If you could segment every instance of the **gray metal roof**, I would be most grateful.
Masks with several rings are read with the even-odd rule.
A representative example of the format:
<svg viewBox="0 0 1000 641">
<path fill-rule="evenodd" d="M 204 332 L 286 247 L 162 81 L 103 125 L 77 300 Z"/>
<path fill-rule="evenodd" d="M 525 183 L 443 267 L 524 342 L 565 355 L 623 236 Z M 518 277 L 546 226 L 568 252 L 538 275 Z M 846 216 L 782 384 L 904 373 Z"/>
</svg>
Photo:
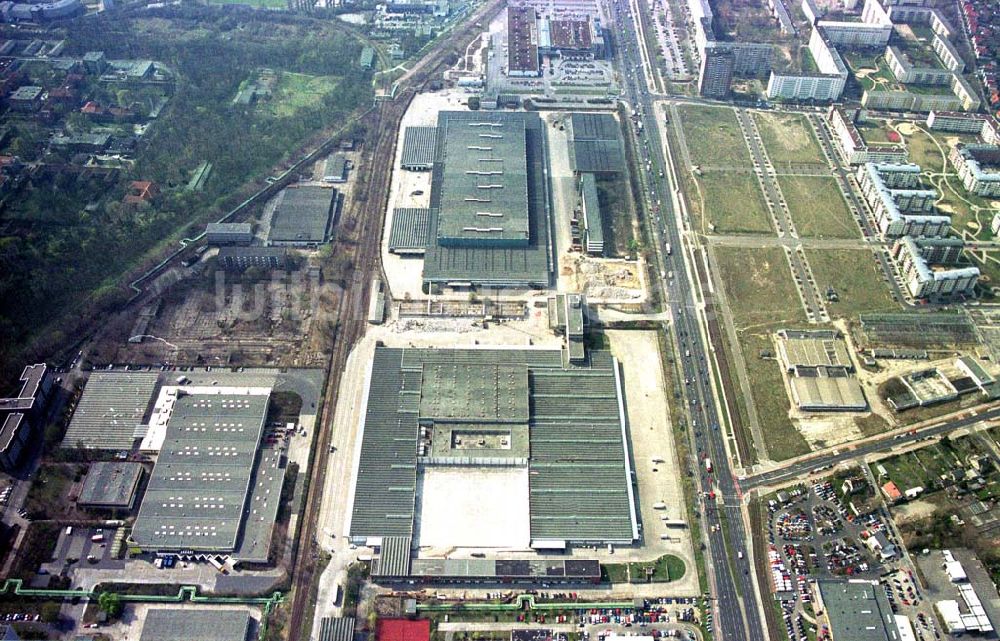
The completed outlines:
<svg viewBox="0 0 1000 641">
<path fill-rule="evenodd" d="M 332 227 L 338 190 L 327 187 L 308 185 L 287 188 L 273 215 L 268 239 L 273 242 L 323 243 L 328 240 Z"/>
<path fill-rule="evenodd" d="M 521 245 L 529 242 L 528 172 L 526 144 L 526 123 L 532 115 L 537 121 L 537 115 L 517 112 L 444 112 L 439 113 L 438 125 L 439 137 L 437 147 L 435 170 L 438 214 L 435 232 L 438 244 L 488 244 Z"/>
<path fill-rule="evenodd" d="M 380 555 L 372 569 L 372 576 L 407 576 L 410 572 L 412 537 L 398 537 L 394 536 L 383 538 Z"/>
<path fill-rule="evenodd" d="M 195 609 L 170 607 L 148 609 L 139 641 L 247 641 L 251 625 L 251 616 L 248 610 L 220 608 L 216 607 Z"/>
<path fill-rule="evenodd" d="M 822 580 L 817 582 L 825 612 L 830 621 L 833 637 L 839 641 L 895 641 L 896 631 L 894 616 L 881 585 L 868 581 Z"/>
<path fill-rule="evenodd" d="M 235 395 L 185 394 L 178 397 L 132 533 L 132 538 L 142 549 L 234 551 L 244 510 L 249 492 L 269 401 L 267 395 Z M 268 502 L 277 503 L 279 496 L 272 496 Z M 260 509 L 256 503 L 249 509 Z"/>
<path fill-rule="evenodd" d="M 354 635 L 355 619 L 352 617 L 322 617 L 319 634 L 319 641 L 353 641 Z"/>
<path fill-rule="evenodd" d="M 252 234 L 252 223 L 208 223 L 206 226 L 206 232 L 209 234 Z"/>
<path fill-rule="evenodd" d="M 136 438 L 137 427 L 141 425 L 157 384 L 158 374 L 150 372 L 108 372 L 92 372 L 86 385 L 63 440 L 63 448 L 106 449 L 110 450 L 131 448 Z"/>
<path fill-rule="evenodd" d="M 437 127 L 407 127 L 404 133 L 404 140 L 401 161 L 401 167 L 424 167 L 429 168 L 433 165 L 435 158 L 435 149 L 437 133 Z"/>
<path fill-rule="evenodd" d="M 467 247 L 443 246 L 436 241 L 439 235 L 437 230 L 442 200 L 442 166 L 435 165 L 431 194 L 430 239 L 424 259 L 423 281 L 438 283 L 463 282 L 501 286 L 548 286 L 551 282 L 553 267 L 550 251 L 548 194 L 545 173 L 545 131 L 537 114 L 524 114 L 525 121 L 528 235 L 528 245 L 519 247 L 503 246 L 489 246 Z"/>
<path fill-rule="evenodd" d="M 351 536 L 412 536 L 416 488 L 418 423 L 433 418 L 423 416 L 425 372 L 442 365 L 458 368 L 472 378 L 490 370 L 480 368 L 485 362 L 499 371 L 523 367 L 529 382 L 529 485 L 531 538 L 576 541 L 632 541 L 636 533 L 618 390 L 616 364 L 608 352 L 595 351 L 579 366 L 564 366 L 560 350 L 448 349 L 403 349 L 378 347 L 375 352 L 351 526 Z M 437 376 L 434 394 L 449 395 L 455 391 Z M 495 418 L 477 423 L 496 426 Z"/>
<path fill-rule="evenodd" d="M 392 219 L 389 243 L 389 251 L 402 253 L 415 252 L 424 252 L 429 242 L 430 209 L 421 208 L 395 208 Z"/>
<path fill-rule="evenodd" d="M 621 172 L 624 168 L 624 149 L 618 122 L 611 114 L 597 113 L 573 113 L 570 117 L 570 135 L 572 142 L 570 149 L 571 165 L 576 172 Z"/>
<path fill-rule="evenodd" d="M 85 506 L 92 505 L 98 507 L 128 509 L 132 507 L 138 483 L 143 471 L 142 464 L 133 462 L 98 462 L 91 463 L 78 498 L 78 503 Z"/>
<path fill-rule="evenodd" d="M 584 216 L 584 223 L 587 235 L 587 245 L 603 247 L 604 237 L 603 227 L 604 223 L 604 213 L 600 206 L 595 174 L 591 173 L 583 173 L 581 177 L 581 192 L 582 208 Z"/>
</svg>

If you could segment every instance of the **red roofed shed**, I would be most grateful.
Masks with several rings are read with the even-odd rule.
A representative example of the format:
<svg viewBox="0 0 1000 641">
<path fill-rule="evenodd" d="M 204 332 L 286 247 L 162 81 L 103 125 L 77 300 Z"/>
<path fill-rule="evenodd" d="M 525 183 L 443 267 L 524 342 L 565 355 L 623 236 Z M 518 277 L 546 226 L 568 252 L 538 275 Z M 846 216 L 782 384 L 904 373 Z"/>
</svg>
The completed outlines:
<svg viewBox="0 0 1000 641">
<path fill-rule="evenodd" d="M 387 619 L 380 619 L 377 624 L 376 641 L 429 641 L 430 635 L 430 620 Z"/>
</svg>

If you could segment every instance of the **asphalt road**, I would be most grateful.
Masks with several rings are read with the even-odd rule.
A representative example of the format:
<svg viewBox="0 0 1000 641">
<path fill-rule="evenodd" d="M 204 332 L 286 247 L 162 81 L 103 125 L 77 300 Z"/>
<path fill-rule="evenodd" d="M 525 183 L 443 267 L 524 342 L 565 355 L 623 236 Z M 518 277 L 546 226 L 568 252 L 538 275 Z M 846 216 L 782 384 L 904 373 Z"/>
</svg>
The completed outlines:
<svg viewBox="0 0 1000 641">
<path fill-rule="evenodd" d="M 661 273 L 673 271 L 675 278 L 658 282 L 675 322 L 683 376 L 692 382 L 685 388 L 685 402 L 695 437 L 695 448 L 715 464 L 710 474 L 700 458 L 696 463 L 702 488 L 714 487 L 719 501 L 705 506 L 705 522 L 712 561 L 708 566 L 711 577 L 713 595 L 716 600 L 714 628 L 716 638 L 735 641 L 764 641 L 767 637 L 759 612 L 752 579 L 750 555 L 736 553 L 745 549 L 748 538 L 744 527 L 739 490 L 733 478 L 716 409 L 702 326 L 698 321 L 696 299 L 689 276 L 667 182 L 657 171 L 668 169 L 657 127 L 653 99 L 643 77 L 635 27 L 627 4 L 622 0 L 613 0 L 609 5 L 618 35 L 616 58 L 626 85 L 624 99 L 637 113 L 642 129 L 636 128 L 636 145 L 641 167 L 639 178 L 648 199 L 647 206 L 655 226 L 657 268 Z M 667 243 L 678 251 L 666 252 Z"/>
<path fill-rule="evenodd" d="M 899 437 L 889 437 L 852 447 L 847 447 L 834 453 L 819 456 L 776 470 L 747 477 L 739 482 L 744 490 L 783 482 L 793 478 L 798 478 L 812 471 L 819 471 L 848 460 L 859 459 L 870 454 L 881 452 L 909 444 L 921 439 L 942 435 L 961 428 L 971 426 L 984 421 L 1000 417 L 1000 406 L 965 417 L 936 424 L 907 433 Z"/>
</svg>

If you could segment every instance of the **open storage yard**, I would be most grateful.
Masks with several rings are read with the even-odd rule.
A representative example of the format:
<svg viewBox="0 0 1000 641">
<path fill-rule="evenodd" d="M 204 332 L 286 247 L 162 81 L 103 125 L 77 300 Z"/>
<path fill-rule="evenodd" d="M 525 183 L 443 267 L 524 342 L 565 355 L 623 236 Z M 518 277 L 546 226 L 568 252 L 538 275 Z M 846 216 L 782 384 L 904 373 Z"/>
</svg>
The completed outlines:
<svg viewBox="0 0 1000 641">
<path fill-rule="evenodd" d="M 783 195 L 787 203 L 797 230 L 802 237 L 835 238 L 859 238 L 859 228 L 848 209 L 834 177 L 778 175 L 777 180 Z"/>
<path fill-rule="evenodd" d="M 866 249 L 829 250 L 807 249 L 806 254 L 820 291 L 825 293 L 828 287 L 832 287 L 839 301 L 827 301 L 827 306 L 832 315 L 851 319 L 860 312 L 887 311 L 898 308 L 898 304 L 894 302 L 888 284 L 884 280 L 873 253 Z"/>
<path fill-rule="evenodd" d="M 783 164 L 825 163 L 824 157 L 810 125 L 804 115 L 775 112 L 754 112 L 753 114 L 771 162 L 778 168 Z"/>
</svg>

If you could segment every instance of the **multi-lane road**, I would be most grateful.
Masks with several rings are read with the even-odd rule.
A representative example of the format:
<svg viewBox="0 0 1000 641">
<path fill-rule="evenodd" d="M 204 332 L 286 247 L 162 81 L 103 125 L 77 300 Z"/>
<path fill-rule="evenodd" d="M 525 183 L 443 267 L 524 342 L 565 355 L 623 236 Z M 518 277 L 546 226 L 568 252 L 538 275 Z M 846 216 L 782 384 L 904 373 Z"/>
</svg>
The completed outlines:
<svg viewBox="0 0 1000 641">
<path fill-rule="evenodd" d="M 698 459 L 697 466 L 701 488 L 714 490 L 717 500 L 705 502 L 704 517 L 711 561 L 708 565 L 714 602 L 716 638 L 735 641 L 763 641 L 767 639 L 753 582 L 750 555 L 744 553 L 747 540 L 739 492 L 731 471 L 715 400 L 705 331 L 700 321 L 697 294 L 693 284 L 699 280 L 686 262 L 677 214 L 672 204 L 675 168 L 668 165 L 656 119 L 664 117 L 654 109 L 654 98 L 646 83 L 633 16 L 625 0 L 610 0 L 610 13 L 618 35 L 616 58 L 625 86 L 624 98 L 643 127 L 635 126 L 640 181 L 647 201 L 647 210 L 656 244 L 655 258 L 659 273 L 675 276 L 659 279 L 658 284 L 671 313 L 681 358 L 681 374 L 685 380 L 685 400 Z M 715 462 L 713 472 L 706 470 L 705 457 Z M 677 251 L 666 251 L 668 244 Z"/>
</svg>

